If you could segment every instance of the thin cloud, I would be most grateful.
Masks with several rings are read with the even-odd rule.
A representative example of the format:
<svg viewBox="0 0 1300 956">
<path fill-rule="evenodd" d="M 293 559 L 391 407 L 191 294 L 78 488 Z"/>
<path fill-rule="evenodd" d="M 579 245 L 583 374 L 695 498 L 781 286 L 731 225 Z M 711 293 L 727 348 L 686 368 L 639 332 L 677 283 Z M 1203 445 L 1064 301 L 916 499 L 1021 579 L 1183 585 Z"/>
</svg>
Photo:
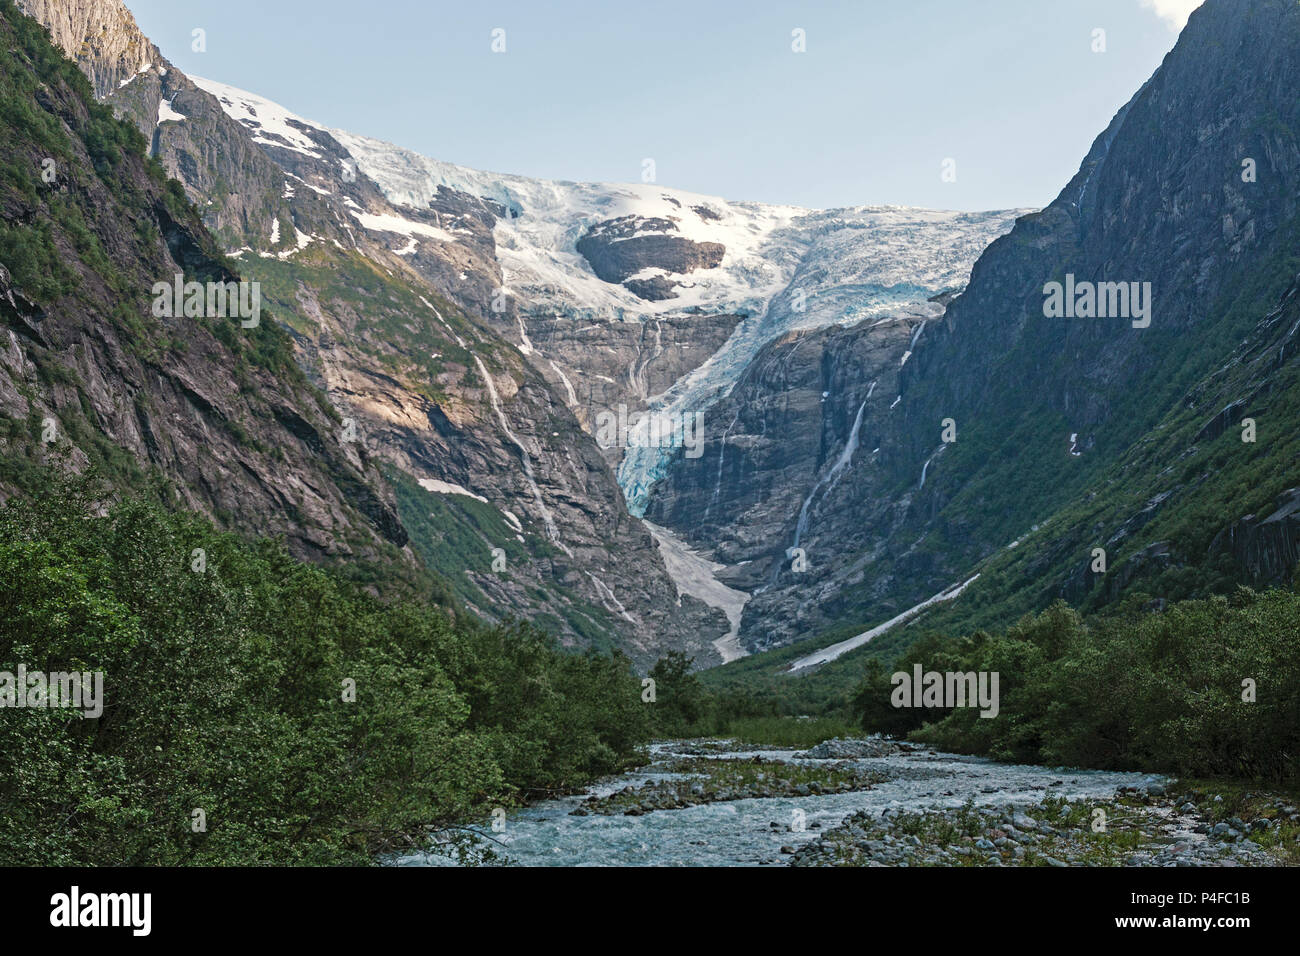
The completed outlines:
<svg viewBox="0 0 1300 956">
<path fill-rule="evenodd" d="M 1200 6 L 1205 0 L 1140 0 L 1142 7 L 1152 10 L 1174 30 L 1181 31 L 1186 25 L 1191 12 Z"/>
</svg>

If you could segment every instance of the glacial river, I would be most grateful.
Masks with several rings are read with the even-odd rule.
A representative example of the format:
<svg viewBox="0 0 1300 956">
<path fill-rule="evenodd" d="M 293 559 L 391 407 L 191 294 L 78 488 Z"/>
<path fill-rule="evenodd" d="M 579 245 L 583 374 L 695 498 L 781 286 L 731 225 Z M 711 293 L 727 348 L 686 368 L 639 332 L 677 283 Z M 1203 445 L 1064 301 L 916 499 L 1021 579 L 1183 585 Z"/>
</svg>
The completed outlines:
<svg viewBox="0 0 1300 956">
<path fill-rule="evenodd" d="M 781 847 L 798 847 L 857 811 L 959 806 L 971 799 L 977 804 L 1035 803 L 1048 795 L 1071 798 L 1110 797 L 1119 786 L 1137 786 L 1161 778 L 1146 774 L 1071 770 L 1006 764 L 918 748 L 910 752 L 848 761 L 889 777 L 869 790 L 835 794 L 737 800 L 671 810 L 658 810 L 639 815 L 570 815 L 588 795 L 607 795 L 630 785 L 671 778 L 669 774 L 653 772 L 653 766 L 598 783 L 582 794 L 542 802 L 506 815 L 504 829 L 494 833 L 486 820 L 480 830 L 496 841 L 495 851 L 512 864 L 538 866 L 735 866 L 784 865 L 789 859 Z M 804 762 L 795 750 L 736 750 L 709 755 L 710 759 L 731 759 L 761 754 L 765 760 Z M 656 761 L 680 755 L 703 756 L 679 741 L 652 747 Z M 445 857 L 420 852 L 394 861 L 402 865 L 455 865 Z M 803 829 L 790 827 L 795 819 L 802 819 Z"/>
</svg>

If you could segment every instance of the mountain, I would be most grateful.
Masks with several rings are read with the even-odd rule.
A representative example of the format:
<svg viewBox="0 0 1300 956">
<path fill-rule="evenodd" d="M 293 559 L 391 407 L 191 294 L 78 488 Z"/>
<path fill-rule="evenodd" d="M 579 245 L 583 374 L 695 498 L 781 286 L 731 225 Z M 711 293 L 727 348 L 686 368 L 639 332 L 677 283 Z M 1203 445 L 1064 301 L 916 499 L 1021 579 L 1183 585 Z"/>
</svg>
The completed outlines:
<svg viewBox="0 0 1300 956">
<path fill-rule="evenodd" d="M 926 309 L 926 299 L 963 287 L 975 258 L 994 238 L 1010 229 L 1017 212 L 953 213 L 898 207 L 865 207 L 823 210 L 730 201 L 658 185 L 553 182 L 472 170 L 368 138 L 334 130 L 333 134 L 390 201 L 409 211 L 427 209 L 449 194 L 474 196 L 502 211 L 491 229 L 504 303 L 499 312 L 489 305 L 494 289 L 448 288 L 447 294 L 480 303 L 478 316 L 516 344 L 566 399 L 588 431 L 597 432 L 599 416 L 626 405 L 631 413 L 670 419 L 704 412 L 732 388 L 762 347 L 792 330 L 858 322 L 897 309 Z M 605 448 L 634 514 L 646 511 L 650 488 L 665 472 L 672 448 L 651 447 Z M 413 262 L 445 253 L 443 245 L 423 243 Z"/>
<path fill-rule="evenodd" d="M 723 613 L 676 591 L 650 532 L 628 515 L 611 470 L 565 406 L 515 348 L 473 323 L 408 261 L 393 231 L 444 236 L 437 211 L 398 215 L 368 179 L 346 164 L 347 153 L 325 132 L 300 129 L 258 100 L 261 119 L 244 124 L 250 106 L 215 83 L 212 94 L 156 54 L 154 47 L 108 71 L 117 50 L 140 48 L 133 22 L 120 4 L 106 0 L 78 0 L 50 5 L 24 4 L 30 12 L 53 18 L 54 37 L 99 83 L 107 102 L 145 134 L 148 152 L 181 183 L 244 276 L 255 282 L 289 337 L 292 361 L 332 407 L 352 446 L 382 467 L 398 525 L 411 528 L 411 549 L 448 583 L 456 599 L 484 618 L 527 617 L 573 645 L 623 648 L 643 667 L 672 647 L 708 657 L 710 641 L 729 628 Z M 471 246 L 482 205 L 462 199 L 456 256 Z"/>
<path fill-rule="evenodd" d="M 889 362 L 901 362 L 912 323 L 941 315 L 943 302 L 965 284 L 971 264 L 986 244 L 1013 225 L 1017 212 L 954 213 L 893 207 L 868 207 L 823 211 L 734 202 L 652 184 L 575 184 L 476 171 L 295 117 L 253 94 L 199 81 L 251 129 L 266 130 L 271 115 L 285 128 L 334 140 L 397 211 L 363 221 L 375 235 L 387 230 L 408 264 L 486 327 L 512 343 L 596 441 L 617 475 L 631 515 L 646 515 L 679 591 L 727 612 L 733 626 L 711 643 L 725 658 L 736 654 L 737 617 L 753 582 L 742 573 L 729 577 L 728 562 L 744 563 L 715 538 L 702 537 L 696 514 L 677 522 L 652 503 L 650 491 L 678 452 L 701 480 L 716 473 L 707 456 L 727 433 L 717 407 L 767 345 L 795 332 L 868 322 L 904 331 Z M 686 425 L 698 416 L 704 427 L 698 439 L 704 458 L 691 458 Z M 601 427 L 614 420 L 632 423 L 628 437 L 610 442 Z M 408 227 L 414 216 L 448 227 L 450 235 Z M 650 421 L 666 436 L 655 441 Z"/>
<path fill-rule="evenodd" d="M 92 100 L 88 82 L 68 63 L 10 23 L 18 14 L 6 3 L 4 27 L 10 48 L 5 64 L 6 134 L 0 152 L 0 312 L 5 327 L 0 362 L 0 408 L 4 450 L 0 494 L 40 493 L 40 465 L 60 458 L 77 472 L 93 465 L 123 488 L 144 489 L 161 476 L 168 481 L 160 491 L 175 506 L 201 511 L 242 533 L 282 537 L 297 556 L 344 565 L 383 563 L 397 578 L 417 567 L 391 493 L 366 449 L 344 441 L 338 412 L 295 366 L 289 338 L 266 316 L 220 318 L 159 313 L 155 284 L 173 285 L 176 276 L 199 283 L 240 283 L 239 274 L 156 163 L 146 160 L 142 139 Z M 108 83 L 118 74 L 105 67 L 91 72 Z"/>
<path fill-rule="evenodd" d="M 297 362 L 358 430 L 360 442 L 385 465 L 414 547 L 471 609 L 490 618 L 512 613 L 538 620 L 572 643 L 623 644 L 643 663 L 667 648 L 687 649 L 704 665 L 731 653 L 745 593 L 718 581 L 727 550 L 695 536 L 688 547 L 674 533 L 693 529 L 643 524 L 637 517 L 651 507 L 650 488 L 665 475 L 684 428 L 727 394 L 765 346 L 792 332 L 890 316 L 933 316 L 941 307 L 926 301 L 960 289 L 978 252 L 1012 225 L 1015 213 L 955 214 L 885 207 L 822 211 L 731 202 L 659 186 L 556 183 L 470 170 L 303 119 L 262 97 L 210 80 L 186 77 L 146 41 L 117 0 L 23 1 L 23 7 L 51 27 L 54 39 L 96 79 L 98 93 L 149 138 L 150 151 L 179 182 L 242 269 L 258 280 L 294 339 Z M 673 435 L 659 443 L 646 440 L 648 412 Z M 609 441 L 601 425 L 631 421 Z M 718 432 L 706 431 L 699 444 L 716 444 Z"/>
<path fill-rule="evenodd" d="M 810 210 L 704 196 L 657 184 L 562 183 L 477 171 L 307 120 L 256 94 L 176 71 L 111 0 L 25 3 L 94 79 L 98 93 L 148 137 L 150 152 L 179 180 L 240 270 L 257 279 L 294 344 L 294 358 L 382 466 L 413 549 L 479 615 L 532 617 L 574 644 L 628 647 L 640 664 L 676 647 L 703 664 L 810 640 L 801 657 L 924 607 L 882 646 L 929 625 L 993 626 L 1059 597 L 1096 609 L 1138 593 L 1162 601 L 1286 578 L 1295 562 L 1294 476 L 1286 432 L 1268 430 L 1287 409 L 1290 367 L 1259 365 L 1271 348 L 1286 353 L 1287 292 L 1295 275 L 1294 9 L 1280 0 L 1209 0 L 1159 70 L 1098 138 L 1075 177 L 1046 210 L 959 214 L 892 207 Z M 1047 307 L 1050 285 L 1130 292 L 1143 315 L 1066 318 Z M 1259 441 L 1227 447 L 1246 417 L 1259 423 Z M 1095 548 L 1107 550 L 1107 572 L 1092 572 Z"/>
<path fill-rule="evenodd" d="M 913 354 L 885 390 L 867 398 L 861 386 L 826 412 L 823 462 L 845 447 L 855 402 L 866 402 L 853 460 L 814 498 L 802 534 L 788 504 L 781 546 L 799 535 L 810 570 L 796 575 L 779 549 L 746 542 L 770 583 L 751 599 L 741 637 L 752 649 L 780 646 L 800 635 L 784 623 L 800 613 L 818 648 L 869 630 L 954 586 L 969 583 L 956 600 L 936 602 L 910 624 L 873 639 L 871 650 L 886 655 L 924 629 L 956 633 L 1002 626 L 1059 598 L 1098 612 L 1131 598 L 1158 609 L 1173 600 L 1290 582 L 1300 547 L 1296 489 L 1300 484 L 1300 444 L 1293 428 L 1300 408 L 1300 371 L 1297 367 L 1300 183 L 1300 7 L 1285 0 L 1207 0 L 1158 70 L 1099 136 L 1075 176 L 1046 210 L 1023 218 L 979 258 L 966 289 L 909 346 Z M 743 457 L 756 429 L 792 429 L 769 411 L 781 388 L 756 367 L 747 378 L 730 468 L 751 468 L 746 484 L 779 482 L 788 463 L 778 455 Z M 1088 283 L 1126 283 L 1129 291 L 1150 289 L 1149 314 L 1070 318 L 1052 314 L 1053 282 L 1085 292 Z M 709 497 L 694 478 L 694 463 L 676 461 L 663 501 L 682 515 L 702 515 Z M 859 326 L 828 349 L 813 339 L 813 353 L 842 357 L 870 379 L 873 329 Z M 745 666 L 776 673 L 810 651 L 805 646 Z M 795 359 L 790 372 L 807 406 L 815 377 Z M 864 651 L 825 668 L 851 667 Z M 775 352 L 761 368 L 782 368 Z M 942 440 L 950 418 L 957 440 Z M 743 497 L 729 507 L 754 508 Z"/>
</svg>

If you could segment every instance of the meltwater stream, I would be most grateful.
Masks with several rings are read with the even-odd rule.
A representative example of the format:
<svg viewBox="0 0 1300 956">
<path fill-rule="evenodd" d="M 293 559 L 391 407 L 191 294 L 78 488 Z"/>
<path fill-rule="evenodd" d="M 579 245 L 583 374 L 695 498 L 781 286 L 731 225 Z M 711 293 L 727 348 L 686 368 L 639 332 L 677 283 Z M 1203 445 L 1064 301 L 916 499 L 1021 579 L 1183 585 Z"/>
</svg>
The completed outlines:
<svg viewBox="0 0 1300 956">
<path fill-rule="evenodd" d="M 510 814 L 503 832 L 481 831 L 497 841 L 496 852 L 508 863 L 537 866 L 734 866 L 783 865 L 789 858 L 780 849 L 808 843 L 855 811 L 959 806 L 972 799 L 976 804 L 1036 803 L 1048 795 L 1068 798 L 1109 797 L 1119 786 L 1136 786 L 1159 778 L 1137 773 L 1082 771 L 995 763 L 987 760 L 920 749 L 886 756 L 843 761 L 886 774 L 890 778 L 869 790 L 847 793 L 716 802 L 682 809 L 651 811 L 639 816 L 609 815 L 570 816 L 588 795 L 607 795 L 631 785 L 672 778 L 671 774 L 635 771 L 601 783 L 579 795 L 546 801 Z M 766 761 L 813 762 L 790 750 L 732 751 L 705 756 L 692 750 L 689 756 L 733 759 L 761 755 Z M 393 861 L 401 865 L 454 865 L 446 857 L 420 853 Z M 681 741 L 653 746 L 655 761 L 688 754 Z M 796 810 L 803 810 L 805 827 L 800 833 L 789 829 Z"/>
</svg>

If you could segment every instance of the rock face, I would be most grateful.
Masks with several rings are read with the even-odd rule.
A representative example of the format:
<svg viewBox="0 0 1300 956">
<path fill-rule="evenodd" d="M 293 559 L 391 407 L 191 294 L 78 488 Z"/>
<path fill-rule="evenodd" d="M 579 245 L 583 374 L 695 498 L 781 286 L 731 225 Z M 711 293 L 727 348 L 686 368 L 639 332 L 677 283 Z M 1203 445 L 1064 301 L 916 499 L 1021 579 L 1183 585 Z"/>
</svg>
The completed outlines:
<svg viewBox="0 0 1300 956">
<path fill-rule="evenodd" d="M 668 646 L 696 651 L 702 664 L 718 660 L 709 645 L 730 631 L 725 617 L 670 583 L 652 539 L 626 509 L 625 495 L 639 513 L 651 482 L 666 466 L 672 448 L 631 448 L 621 439 L 598 448 L 606 464 L 623 473 L 623 493 L 591 459 L 591 437 L 602 418 L 651 412 L 692 419 L 724 393 L 761 346 L 793 327 L 850 322 L 960 285 L 980 248 L 1012 222 L 1008 214 L 969 215 L 886 209 L 848 210 L 827 214 L 722 201 L 655 187 L 576 186 L 489 176 L 438 163 L 304 120 L 260 97 L 210 80 L 191 80 L 164 62 L 110 94 L 111 103 L 151 135 L 151 151 L 178 177 L 249 274 L 258 278 L 294 333 L 301 364 L 358 429 L 366 449 L 410 478 L 461 488 L 491 504 L 510 527 L 474 531 L 479 545 L 442 571 L 472 584 L 460 596 L 485 617 L 513 613 L 534 617 L 576 644 L 609 633 L 644 661 Z M 510 562 L 512 581 L 486 569 L 487 554 L 519 537 L 530 557 Z M 876 263 L 856 290 L 844 285 L 843 261 Z M 414 541 L 427 560 L 439 561 L 438 529 L 430 527 Z M 485 375 L 498 387 L 494 408 Z M 471 507 L 464 495 L 444 501 Z"/>
<path fill-rule="evenodd" d="M 754 592 L 742 628 L 742 641 L 751 652 L 786 643 L 827 628 L 852 611 L 866 569 L 907 517 L 913 495 L 923 488 L 919 473 L 915 484 L 891 496 L 867 497 L 862 493 L 891 466 L 896 449 L 887 438 L 893 428 L 902 370 L 936 313 L 919 308 L 852 326 L 793 333 L 764 348 L 732 393 L 709 412 L 705 430 L 709 440 L 699 461 L 676 456 L 666 478 L 653 488 L 648 518 L 679 530 L 690 542 L 729 566 L 719 576 L 732 586 Z M 902 557 L 897 574 L 931 575 L 933 558 L 920 552 Z M 883 598 L 897 586 L 892 575 L 876 583 Z M 936 428 L 934 459 L 945 451 Z"/>
<path fill-rule="evenodd" d="M 630 414 L 654 413 L 668 417 L 701 414 L 729 392 L 762 347 L 793 330 L 854 323 L 918 304 L 964 285 L 973 262 L 990 241 L 1011 227 L 1017 212 L 955 213 L 893 207 L 868 207 L 821 211 L 729 201 L 651 184 L 573 184 L 481 172 L 423 156 L 376 140 L 332 129 L 362 170 L 405 215 L 432 207 L 448 189 L 505 210 L 491 229 L 498 279 L 476 280 L 472 270 L 461 271 L 461 287 L 446 290 L 457 302 L 471 301 L 478 318 L 510 341 L 571 405 L 586 429 L 594 431 L 598 417 L 626 405 Z M 633 514 L 644 513 L 650 486 L 667 471 L 672 449 L 607 449 Z M 500 295 L 484 289 L 484 282 L 499 281 Z M 441 244 L 429 256 L 448 254 Z"/>
<path fill-rule="evenodd" d="M 910 344 L 896 384 L 866 402 L 862 438 L 852 464 L 809 510 L 808 572 L 795 574 L 786 555 L 740 528 L 757 513 L 764 533 L 784 522 L 783 545 L 796 538 L 799 496 L 779 491 L 794 473 L 816 473 L 844 442 L 851 411 L 880 369 L 865 350 L 843 341 L 835 352 L 860 367 L 843 375 L 859 384 L 843 401 L 828 387 L 830 411 L 815 443 L 763 409 L 774 404 L 786 415 L 784 381 L 754 391 L 763 363 L 756 364 L 733 395 L 739 404 L 710 521 L 700 533 L 762 566 L 743 571 L 749 581 L 768 579 L 747 606 L 741 636 L 752 649 L 787 642 L 830 620 L 876 623 L 985 567 L 967 602 L 996 608 L 1014 595 L 1022 608 L 1042 601 L 1045 580 L 1057 592 L 1095 547 L 1111 546 L 1110 581 L 1088 574 L 1067 592 L 1092 602 L 1114 599 L 1131 590 L 1179 586 L 1169 571 L 1196 564 L 1209 587 L 1207 520 L 1223 521 L 1221 498 L 1278 494 L 1296 481 L 1288 428 L 1295 397 L 1295 294 L 1287 291 L 1297 233 L 1300 107 L 1300 7 L 1280 0 L 1210 0 L 1196 13 L 1168 59 L 1097 140 L 1078 173 L 1047 210 L 1024 217 L 978 259 L 966 290 Z M 1047 317 L 1048 283 L 1134 282 L 1151 290 L 1150 326 L 1136 314 L 1074 319 Z M 1238 526 L 1215 553 L 1235 555 L 1235 577 L 1278 580 L 1287 567 L 1289 512 L 1282 506 L 1276 521 Z M 650 514 L 667 523 L 701 520 L 713 497 L 690 463 L 676 459 L 669 477 L 652 491 Z M 813 388 L 797 357 L 791 361 L 791 413 L 808 406 Z M 1272 437 L 1244 446 L 1239 437 L 1244 419 L 1273 422 Z M 767 452 L 760 439 L 782 426 L 780 452 Z M 712 514 L 733 507 L 736 522 L 713 527 Z M 838 579 L 828 588 L 816 569 L 827 565 Z M 856 338 L 876 334 L 865 322 L 849 332 Z M 946 421 L 954 426 L 956 442 L 941 441 Z"/>
<path fill-rule="evenodd" d="M 673 296 L 672 289 L 680 283 L 668 279 L 665 273 L 681 275 L 700 269 L 712 269 L 721 264 L 727 247 L 717 242 L 699 242 L 677 235 L 677 216 L 668 219 L 626 216 L 599 223 L 590 228 L 576 244 L 577 251 L 583 255 L 597 276 L 605 282 L 622 284 L 639 297 L 656 301 Z M 648 272 L 659 275 L 641 275 Z"/>
<path fill-rule="evenodd" d="M 415 549 L 457 583 L 459 596 L 481 613 L 530 615 L 576 644 L 622 643 L 644 662 L 671 646 L 701 652 L 728 630 L 724 615 L 678 593 L 639 514 L 683 537 L 724 582 L 749 593 L 738 637 L 751 651 L 789 643 L 837 626 L 878 624 L 980 571 L 979 582 L 950 607 L 982 607 L 988 621 L 1059 596 L 1098 604 L 1144 588 L 1175 597 L 1184 571 L 1248 580 L 1282 580 L 1294 559 L 1291 511 L 1271 503 L 1297 480 L 1283 422 L 1294 417 L 1296 308 L 1291 253 L 1300 237 L 1300 105 L 1300 10 L 1287 0 L 1207 0 L 1160 69 L 1097 139 L 1074 179 L 1041 213 L 945 213 L 885 207 L 817 211 L 725 201 L 658 186 L 554 183 L 473 171 L 305 120 L 252 93 L 179 74 L 144 41 L 117 0 L 31 3 L 107 99 L 136 125 L 291 331 L 300 365 L 358 432 L 358 445 L 389 468 Z M 622 414 L 703 420 L 702 455 L 670 442 L 596 444 L 600 421 Z M 1118 308 L 1121 288 L 1149 308 L 1103 317 L 1054 318 L 1045 304 L 1050 282 L 1072 289 L 1105 282 Z M 1259 420 L 1264 438 L 1242 455 L 1242 420 Z M 1100 546 L 1112 559 L 1103 583 L 1089 557 Z M 494 548 L 508 551 L 508 573 L 487 566 Z"/>
<path fill-rule="evenodd" d="M 274 214 L 288 212 L 281 199 L 280 174 L 263 152 L 222 109 L 216 100 L 174 67 L 140 30 L 128 9 L 117 0 L 20 0 L 17 7 L 47 27 L 55 44 L 79 65 L 91 81 L 97 98 L 106 101 L 139 128 L 149 143 L 149 153 L 159 159 L 169 174 L 184 184 L 188 198 L 205 211 L 205 225 L 230 247 L 263 248 Z"/>
<path fill-rule="evenodd" d="M 628 514 L 609 466 L 545 378 L 489 329 L 474 326 L 445 295 L 451 288 L 468 308 L 488 312 L 500 280 L 490 229 L 506 206 L 442 188 L 423 210 L 394 209 L 331 134 L 252 94 L 213 82 L 188 78 L 151 51 L 151 67 L 105 85 L 107 102 L 149 136 L 149 150 L 183 185 L 247 277 L 261 282 L 264 299 L 292 334 L 297 361 L 339 412 L 333 432 L 349 435 L 348 450 L 390 468 L 403 520 L 417 529 L 410 547 L 451 582 L 454 595 L 489 621 L 512 615 L 533 619 L 571 645 L 620 647 L 645 668 L 668 649 L 686 650 L 706 665 L 718 659 L 710 643 L 729 629 L 725 614 L 678 592 L 648 531 Z M 85 17 L 114 24 L 91 40 L 83 68 L 102 59 L 96 45 L 115 51 L 135 26 L 117 0 L 97 0 Z M 383 508 L 348 484 L 378 526 L 405 542 L 390 489 L 383 489 Z M 303 422 L 286 415 L 289 433 L 310 444 L 315 440 Z M 281 523 L 249 522 L 250 533 L 276 530 Z M 59 34 L 67 49 L 79 42 L 73 29 Z M 296 483 L 303 476 L 286 467 L 281 482 Z M 423 491 L 418 482 L 453 491 Z"/>
<path fill-rule="evenodd" d="M 88 102 L 79 75 L 43 71 L 34 57 L 29 80 L 41 90 L 31 103 L 65 132 L 61 143 L 36 142 L 28 128 L 7 127 L 1 149 L 6 170 L 31 170 L 25 178 L 9 172 L 0 182 L 0 208 L 6 223 L 23 224 L 45 236 L 42 257 L 0 265 L 0 318 L 4 326 L 0 365 L 0 403 L 5 471 L 0 493 L 31 492 L 29 467 L 61 457 L 78 471 L 93 463 L 108 476 L 141 490 L 154 474 L 169 478 L 171 503 L 208 514 L 224 527 L 248 534 L 282 536 L 297 557 L 338 562 L 379 561 L 416 566 L 390 492 L 364 448 L 342 442 L 335 411 L 293 367 L 287 338 L 269 322 L 245 328 L 240 319 L 155 316 L 153 286 L 183 272 L 196 282 L 238 281 L 200 221 L 130 147 L 105 147 L 87 131 L 117 126 Z M 0 42 L 15 45 L 17 13 L 0 16 Z M 60 156 L 52 182 L 39 175 L 50 152 Z M 114 43 L 111 57 L 90 57 L 86 63 L 118 62 L 127 47 Z M 110 81 L 116 74 L 105 67 L 98 75 Z"/>
<path fill-rule="evenodd" d="M 99 2 L 95 0 L 17 0 L 17 8 L 47 27 L 55 44 L 74 60 L 90 80 L 97 98 L 106 98 L 137 75 L 163 62 L 161 54 L 151 41 L 141 33 L 131 13 L 121 4 Z"/>
<path fill-rule="evenodd" d="M 1069 496 L 1089 497 L 1108 481 L 1118 505 L 1090 546 L 1110 538 L 1136 511 L 1127 500 L 1154 500 L 1178 483 L 1167 474 L 1171 461 L 1207 491 L 1216 479 L 1187 463 L 1217 438 L 1214 431 L 1192 434 L 1159 456 L 1141 450 L 1165 431 L 1188 433 L 1175 405 L 1199 424 L 1227 408 L 1264 413 L 1261 391 L 1283 386 L 1292 372 L 1279 340 L 1290 332 L 1280 315 L 1260 318 L 1294 274 L 1279 257 L 1294 241 L 1300 198 L 1293 185 L 1300 168 L 1295 81 L 1300 66 L 1300 8 L 1273 0 L 1211 0 L 1194 14 L 1173 52 L 1097 140 L 1078 173 L 1053 204 L 994 244 L 976 265 L 970 285 L 904 371 L 900 440 L 911 472 L 930 454 L 935 426 L 946 416 L 989 437 L 987 448 L 1001 451 L 994 463 L 963 455 L 940 459 L 915 507 L 956 546 L 949 556 L 982 557 L 1048 514 Z M 1131 318 L 1057 319 L 1044 317 L 1045 284 L 1074 275 L 1078 280 L 1151 283 L 1151 327 L 1139 329 Z M 1020 456 L 1057 448 L 1030 486 L 1015 480 L 1015 435 Z M 992 534 L 995 523 L 970 520 L 974 503 L 993 515 L 1018 515 L 1023 523 Z M 1065 452 L 1067 434 L 1096 447 L 1078 458 Z M 1127 474 L 1102 476 L 1108 464 L 1124 461 Z M 1142 532 L 1148 541 L 1162 533 L 1158 519 Z M 975 501 L 970 488 L 983 474 Z M 1276 442 L 1262 452 L 1282 453 Z"/>
<path fill-rule="evenodd" d="M 1267 585 L 1286 585 L 1300 560 L 1300 489 L 1292 489 L 1278 501 L 1277 510 L 1262 519 L 1254 515 L 1246 516 L 1222 532 L 1212 543 L 1209 557 L 1228 552 L 1240 566 L 1246 570 L 1252 583 Z"/>
<path fill-rule="evenodd" d="M 901 355 L 926 320 L 922 313 L 903 314 L 858 326 L 793 332 L 763 348 L 730 395 L 708 411 L 704 455 L 693 461 L 678 455 L 666 479 L 654 487 L 648 517 L 654 522 L 680 529 L 694 545 L 713 547 L 717 559 L 737 568 L 729 573 L 752 589 L 770 584 L 775 563 L 788 563 L 787 550 L 798 546 L 817 554 L 816 538 L 852 533 L 852 525 L 875 526 L 874 515 L 849 517 L 839 500 L 849 487 L 853 469 L 878 467 L 879 443 L 898 387 Z"/>
</svg>

